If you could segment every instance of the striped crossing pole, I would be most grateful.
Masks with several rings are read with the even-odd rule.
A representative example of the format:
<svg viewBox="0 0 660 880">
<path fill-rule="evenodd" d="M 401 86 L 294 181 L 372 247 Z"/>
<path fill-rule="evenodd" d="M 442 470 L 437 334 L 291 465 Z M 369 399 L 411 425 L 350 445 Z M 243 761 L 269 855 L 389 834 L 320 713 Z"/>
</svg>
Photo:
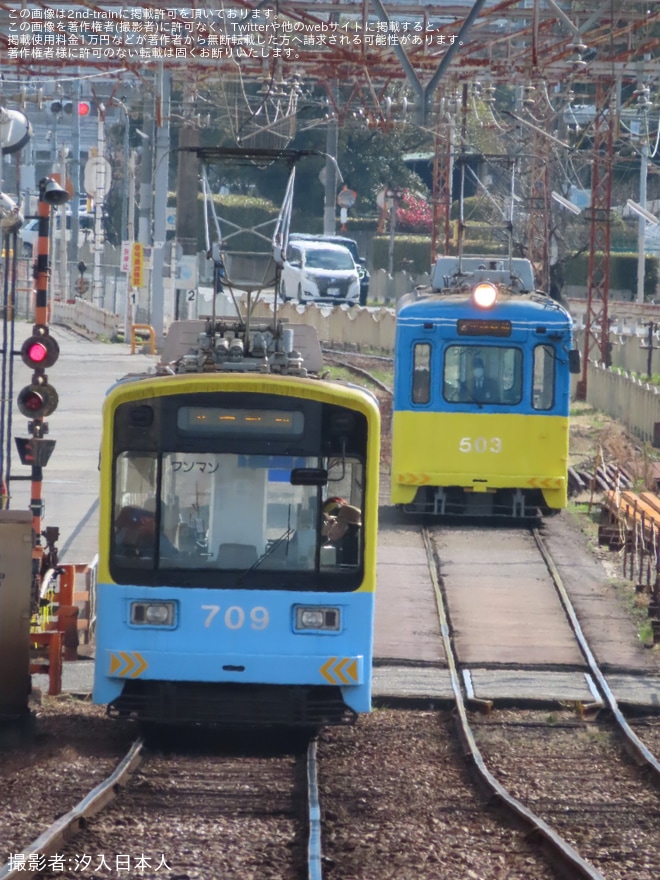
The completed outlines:
<svg viewBox="0 0 660 880">
<path fill-rule="evenodd" d="M 59 355 L 59 347 L 55 339 L 50 336 L 48 325 L 49 317 L 48 286 L 50 274 L 49 257 L 49 240 L 51 207 L 63 204 L 69 197 L 66 191 L 55 181 L 45 177 L 39 184 L 37 259 L 34 266 L 35 288 L 35 321 L 31 336 L 22 344 L 21 357 L 24 363 L 34 371 L 30 383 L 19 392 L 17 404 L 20 411 L 28 420 L 29 438 L 15 438 L 20 458 L 23 464 L 31 465 L 31 495 L 30 506 L 34 536 L 35 550 L 41 546 L 43 506 L 42 495 L 43 468 L 47 463 L 56 441 L 44 439 L 49 430 L 45 418 L 57 408 L 58 396 L 55 390 L 49 383 L 45 370 L 55 363 Z"/>
</svg>

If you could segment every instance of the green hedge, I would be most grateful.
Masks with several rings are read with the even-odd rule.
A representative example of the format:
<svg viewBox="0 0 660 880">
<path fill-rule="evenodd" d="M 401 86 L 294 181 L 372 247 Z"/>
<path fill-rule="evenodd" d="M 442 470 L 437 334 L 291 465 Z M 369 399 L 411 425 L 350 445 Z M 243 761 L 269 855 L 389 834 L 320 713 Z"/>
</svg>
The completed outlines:
<svg viewBox="0 0 660 880">
<path fill-rule="evenodd" d="M 269 200 L 264 198 L 233 194 L 231 195 L 217 195 L 213 197 L 223 236 L 228 235 L 235 230 L 231 223 L 245 229 L 251 229 L 269 220 L 276 220 L 280 208 Z M 323 217 L 294 209 L 291 224 L 291 230 L 316 234 L 323 234 Z M 241 250 L 268 250 L 268 245 L 252 233 L 239 234 L 230 239 L 230 249 Z M 378 220 L 373 217 L 349 217 L 349 231 L 345 234 L 350 235 L 359 231 L 376 232 Z M 201 193 L 198 197 L 198 250 L 205 250 L 204 217 L 204 200 Z M 274 230 L 274 223 L 258 230 L 269 238 Z M 168 207 L 176 207 L 176 199 L 171 192 L 168 199 Z M 211 239 L 215 241 L 216 235 L 213 220 L 210 215 Z M 339 231 L 340 221 L 338 217 L 335 225 Z"/>
<path fill-rule="evenodd" d="M 635 295 L 637 288 L 637 267 L 638 257 L 637 253 L 611 253 L 609 260 L 609 288 L 613 290 L 629 290 Z M 565 270 L 565 281 L 566 285 L 586 287 L 588 275 L 588 254 L 580 254 L 566 263 Z M 645 297 L 650 298 L 655 297 L 659 276 L 659 262 L 657 257 L 647 256 L 645 264 L 645 274 L 644 289 Z"/>
<path fill-rule="evenodd" d="M 218 195 L 213 197 L 223 236 L 226 237 L 235 230 L 231 223 L 242 228 L 250 229 L 269 220 L 276 220 L 279 208 L 267 199 L 248 196 L 230 195 L 222 196 Z M 231 238 L 228 246 L 229 250 L 266 251 L 270 248 L 263 240 L 251 233 L 239 234 Z M 205 250 L 205 221 L 203 196 L 199 194 L 198 199 L 198 225 L 197 246 L 200 251 Z M 215 226 L 211 210 L 209 212 L 209 223 L 211 240 L 216 241 Z M 272 223 L 258 230 L 270 239 L 275 225 Z M 168 202 L 170 207 L 176 207 L 176 199 L 171 193 Z"/>
<path fill-rule="evenodd" d="M 431 236 L 414 235 L 396 235 L 394 243 L 393 266 L 395 272 L 406 269 L 412 274 L 429 273 L 431 266 Z M 390 240 L 388 235 L 374 236 L 371 258 L 374 270 L 382 268 L 388 270 L 389 265 L 388 258 Z M 465 245 L 464 254 L 505 254 L 506 250 L 503 246 L 499 250 L 490 243 L 473 241 Z"/>
<path fill-rule="evenodd" d="M 431 241 L 430 236 L 411 235 L 396 235 L 394 242 L 393 265 L 395 273 L 405 268 L 413 274 L 429 273 L 431 264 Z M 390 239 L 388 235 L 377 236 L 373 237 L 372 244 L 371 259 L 373 268 L 388 270 L 389 266 L 388 256 L 390 243 Z"/>
</svg>

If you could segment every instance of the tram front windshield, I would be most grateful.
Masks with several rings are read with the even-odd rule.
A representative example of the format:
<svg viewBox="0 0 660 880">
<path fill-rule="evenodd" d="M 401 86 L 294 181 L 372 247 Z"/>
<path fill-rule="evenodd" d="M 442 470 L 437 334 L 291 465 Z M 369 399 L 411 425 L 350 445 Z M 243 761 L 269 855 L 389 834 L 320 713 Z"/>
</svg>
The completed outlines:
<svg viewBox="0 0 660 880">
<path fill-rule="evenodd" d="M 274 456 L 219 452 L 205 454 L 180 452 L 149 453 L 125 451 L 117 456 L 115 463 L 111 567 L 133 573 L 135 582 L 140 582 L 139 572 L 215 572 L 306 572 L 355 570 L 362 565 L 361 513 L 363 488 L 363 463 L 355 457 L 321 460 L 317 457 Z M 327 470 L 327 481 L 310 485 L 293 485 L 292 472 Z M 328 537 L 328 518 L 342 520 L 333 537 Z"/>
</svg>

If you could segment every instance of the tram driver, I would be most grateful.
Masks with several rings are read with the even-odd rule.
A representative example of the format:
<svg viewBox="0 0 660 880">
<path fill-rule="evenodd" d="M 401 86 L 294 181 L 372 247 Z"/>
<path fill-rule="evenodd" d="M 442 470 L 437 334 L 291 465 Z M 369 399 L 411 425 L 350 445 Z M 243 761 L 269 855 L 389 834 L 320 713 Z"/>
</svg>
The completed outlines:
<svg viewBox="0 0 660 880">
<path fill-rule="evenodd" d="M 146 501 L 144 507 L 132 505 L 127 505 L 121 508 L 115 520 L 115 545 L 116 551 L 120 556 L 153 558 L 155 554 L 156 534 L 155 499 Z M 173 557 L 177 552 L 165 534 L 161 532 L 159 542 L 160 556 L 165 557 Z"/>
<path fill-rule="evenodd" d="M 497 382 L 493 379 L 486 375 L 484 361 L 479 357 L 475 357 L 472 363 L 472 376 L 466 381 L 461 383 L 460 390 L 460 398 L 462 402 L 474 402 L 479 403 L 496 402 L 500 402 L 500 390 Z"/>
<path fill-rule="evenodd" d="M 322 528 L 322 534 L 326 539 L 326 546 L 336 548 L 336 565 L 357 565 L 359 561 L 360 531 L 362 525 L 361 512 L 359 508 L 348 503 L 345 499 L 338 497 L 332 497 L 326 503 L 323 510 L 324 521 Z"/>
</svg>

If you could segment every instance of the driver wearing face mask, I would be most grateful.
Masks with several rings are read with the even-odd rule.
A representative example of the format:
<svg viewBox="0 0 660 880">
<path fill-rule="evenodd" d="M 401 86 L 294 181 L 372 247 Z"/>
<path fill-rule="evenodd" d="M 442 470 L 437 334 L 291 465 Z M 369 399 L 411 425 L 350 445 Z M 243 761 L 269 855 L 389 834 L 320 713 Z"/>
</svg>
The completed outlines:
<svg viewBox="0 0 660 880">
<path fill-rule="evenodd" d="M 479 356 L 473 359 L 472 368 L 472 376 L 467 382 L 463 383 L 461 397 L 465 401 L 471 401 L 480 403 L 495 402 L 499 402 L 500 395 L 496 381 L 486 375 L 484 362 Z"/>
</svg>

